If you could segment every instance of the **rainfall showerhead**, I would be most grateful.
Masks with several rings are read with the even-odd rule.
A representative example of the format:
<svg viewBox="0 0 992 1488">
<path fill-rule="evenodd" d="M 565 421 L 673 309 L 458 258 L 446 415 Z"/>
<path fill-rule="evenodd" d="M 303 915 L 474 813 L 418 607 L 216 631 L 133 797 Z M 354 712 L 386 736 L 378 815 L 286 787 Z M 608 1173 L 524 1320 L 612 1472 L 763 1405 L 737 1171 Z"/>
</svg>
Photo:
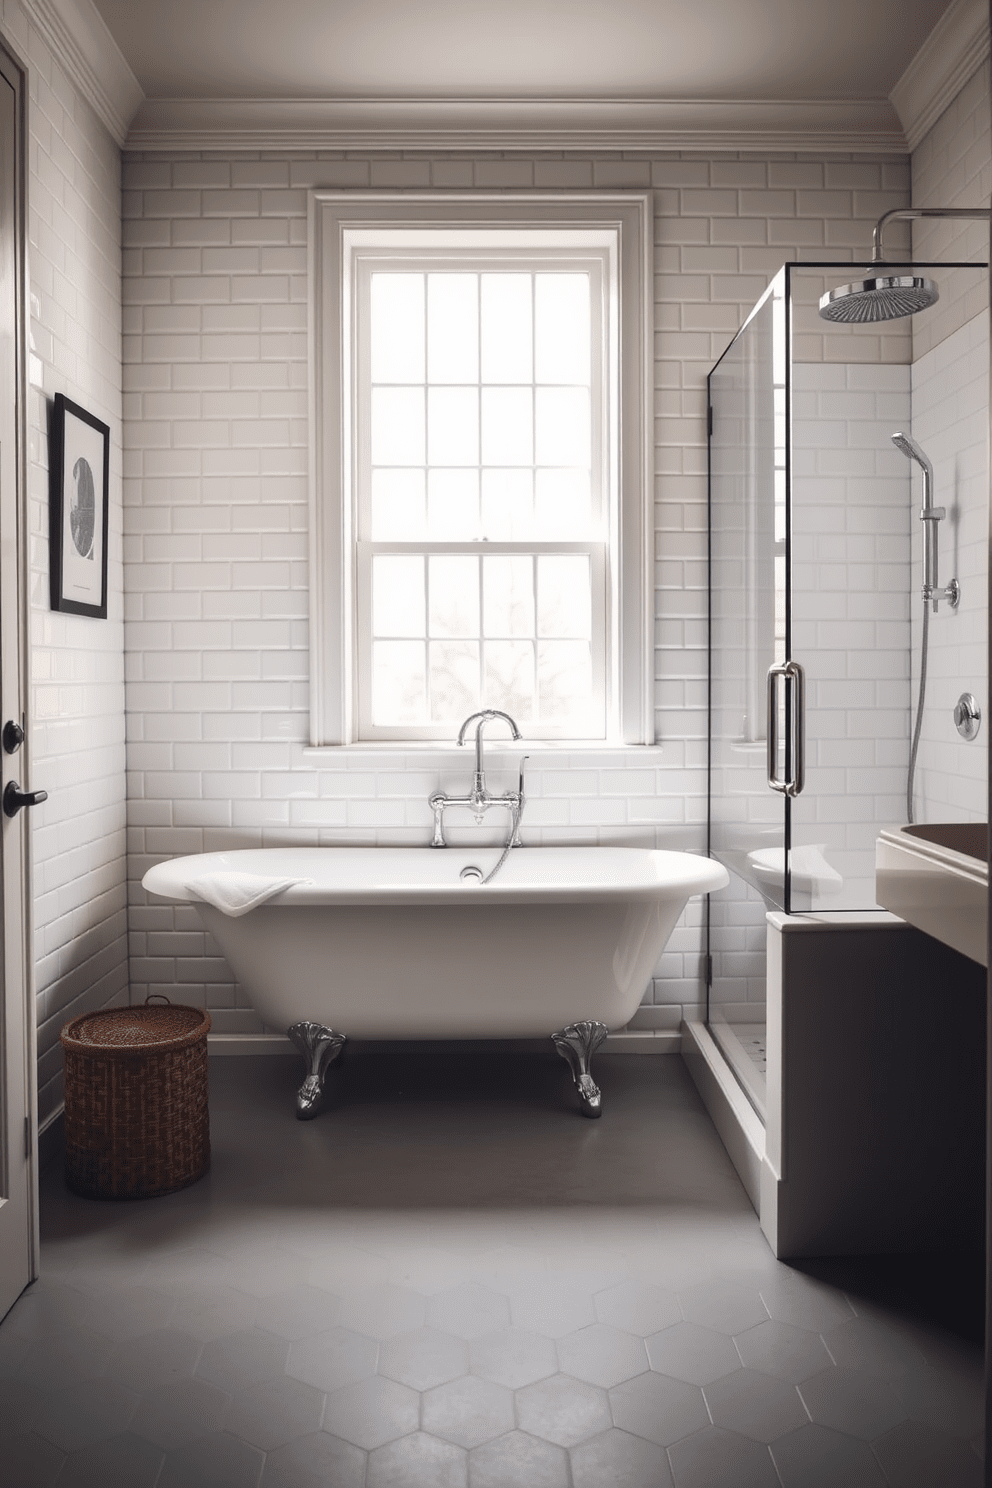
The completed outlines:
<svg viewBox="0 0 992 1488">
<path fill-rule="evenodd" d="M 915 275 L 880 275 L 842 286 L 823 295 L 819 302 L 819 315 L 826 320 L 848 324 L 886 321 L 913 314 L 934 304 L 939 298 L 938 288 L 931 280 Z"/>
</svg>

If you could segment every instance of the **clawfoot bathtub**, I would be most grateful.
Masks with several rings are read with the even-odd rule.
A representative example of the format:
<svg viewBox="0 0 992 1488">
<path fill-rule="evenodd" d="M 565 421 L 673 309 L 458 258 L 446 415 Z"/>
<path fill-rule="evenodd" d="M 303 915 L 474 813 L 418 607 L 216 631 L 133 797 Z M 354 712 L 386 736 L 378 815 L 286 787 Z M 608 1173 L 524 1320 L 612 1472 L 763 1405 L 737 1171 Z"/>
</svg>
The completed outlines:
<svg viewBox="0 0 992 1488">
<path fill-rule="evenodd" d="M 296 1102 L 299 1117 L 316 1114 L 326 1072 L 347 1038 L 410 1040 L 551 1037 L 570 1067 L 584 1115 L 599 1116 L 602 1102 L 589 1065 L 604 1036 L 628 1023 L 688 898 L 724 887 L 729 875 L 713 860 L 689 854 L 640 849 L 533 847 L 514 850 L 494 882 L 481 884 L 498 849 L 301 848 L 242 850 L 173 859 L 150 868 L 142 882 L 149 894 L 193 903 L 264 1024 L 288 1032 L 306 1061 L 306 1077 Z M 223 883 L 234 875 L 253 875 L 252 881 L 302 879 L 237 918 L 203 899 L 204 883 Z"/>
</svg>

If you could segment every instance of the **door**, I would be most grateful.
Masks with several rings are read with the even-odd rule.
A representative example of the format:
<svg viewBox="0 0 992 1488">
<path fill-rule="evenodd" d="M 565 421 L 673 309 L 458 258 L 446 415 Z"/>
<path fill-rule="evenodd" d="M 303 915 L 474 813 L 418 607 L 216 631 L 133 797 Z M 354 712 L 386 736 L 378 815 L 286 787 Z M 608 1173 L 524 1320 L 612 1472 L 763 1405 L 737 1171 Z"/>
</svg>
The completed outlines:
<svg viewBox="0 0 992 1488">
<path fill-rule="evenodd" d="M 23 74 L 0 47 L 0 724 L 24 722 L 25 540 L 23 510 L 25 454 L 24 309 Z M 10 819 L 0 811 L 0 1146 L 0 1318 L 7 1311 L 37 1271 L 36 1176 L 34 1110 L 35 1028 L 30 956 L 28 881 L 26 856 L 30 814 L 22 811 Z M 25 749 L 8 730 L 1 735 L 0 755 L 4 785 L 13 780 L 27 786 Z"/>
</svg>

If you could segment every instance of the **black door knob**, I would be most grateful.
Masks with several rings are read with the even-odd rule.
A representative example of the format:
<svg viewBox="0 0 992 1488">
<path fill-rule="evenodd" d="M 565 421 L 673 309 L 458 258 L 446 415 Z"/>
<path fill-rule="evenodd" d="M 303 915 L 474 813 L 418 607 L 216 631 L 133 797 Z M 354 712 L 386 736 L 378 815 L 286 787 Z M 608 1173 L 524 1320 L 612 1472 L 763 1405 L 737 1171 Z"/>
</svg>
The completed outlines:
<svg viewBox="0 0 992 1488">
<path fill-rule="evenodd" d="M 24 741 L 25 735 L 23 726 L 11 718 L 4 724 L 1 737 L 4 750 L 9 754 L 14 754 Z"/>
<path fill-rule="evenodd" d="M 3 811 L 6 816 L 10 818 L 14 817 L 21 808 L 37 805 L 47 800 L 48 795 L 47 791 L 23 792 L 17 781 L 9 781 L 4 790 L 2 799 Z"/>
</svg>

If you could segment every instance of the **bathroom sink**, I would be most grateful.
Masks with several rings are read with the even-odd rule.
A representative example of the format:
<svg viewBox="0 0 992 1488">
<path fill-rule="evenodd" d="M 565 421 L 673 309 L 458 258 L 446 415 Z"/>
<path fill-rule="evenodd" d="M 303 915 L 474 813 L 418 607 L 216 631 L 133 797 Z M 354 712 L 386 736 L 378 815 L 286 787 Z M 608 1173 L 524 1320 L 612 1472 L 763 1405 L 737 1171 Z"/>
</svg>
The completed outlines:
<svg viewBox="0 0 992 1488">
<path fill-rule="evenodd" d="M 988 877 L 988 826 L 984 823 L 908 824 L 882 831 L 876 842 L 876 897 L 879 904 L 922 931 L 987 967 Z"/>
</svg>

